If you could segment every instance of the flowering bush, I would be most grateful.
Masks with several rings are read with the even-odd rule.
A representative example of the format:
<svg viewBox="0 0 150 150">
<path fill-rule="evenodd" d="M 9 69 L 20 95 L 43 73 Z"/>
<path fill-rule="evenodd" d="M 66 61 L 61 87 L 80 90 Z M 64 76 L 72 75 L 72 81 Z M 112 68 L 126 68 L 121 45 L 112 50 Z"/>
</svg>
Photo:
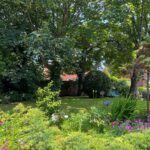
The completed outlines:
<svg viewBox="0 0 150 150">
<path fill-rule="evenodd" d="M 110 119 L 110 115 L 102 110 L 95 107 L 91 107 L 90 111 L 89 112 L 81 111 L 79 113 L 75 114 L 71 114 L 71 115 L 67 120 L 63 122 L 62 128 L 67 131 L 81 131 L 85 132 L 90 130 L 94 130 L 98 132 L 99 133 L 103 133 L 105 129 L 108 125 L 108 123 Z"/>
<path fill-rule="evenodd" d="M 110 120 L 111 115 L 108 113 L 102 110 L 95 107 L 91 107 L 90 112 L 89 111 L 90 116 L 89 120 L 90 124 L 92 127 L 92 128 L 96 129 L 96 131 L 100 132 L 104 132 L 104 130 L 107 126 Z"/>
<path fill-rule="evenodd" d="M 62 129 L 66 131 L 66 132 L 75 131 L 88 131 L 90 128 L 89 119 L 89 115 L 88 113 L 84 111 L 80 111 L 80 112 L 76 114 L 72 113 L 69 118 L 64 121 L 62 125 Z"/>
<path fill-rule="evenodd" d="M 12 113 L 8 113 L 0 112 L 0 150 L 15 150 L 19 149 L 26 150 L 30 149 L 43 150 L 47 150 L 45 149 L 52 150 L 81 150 L 79 149 L 86 150 L 118 150 L 148 150 L 150 147 L 150 130 L 145 130 L 150 128 L 150 124 L 144 122 L 140 120 L 133 121 L 127 120 L 123 122 L 119 121 L 112 122 L 113 129 L 118 129 L 118 127 L 127 132 L 131 133 L 119 136 L 115 136 L 112 134 L 106 132 L 106 134 L 100 134 L 94 130 L 94 133 L 88 130 L 95 129 L 99 129 L 102 124 L 103 126 L 103 120 L 107 125 L 107 120 L 110 120 L 106 113 L 98 109 L 94 108 L 88 112 L 83 111 L 72 115 L 68 117 L 66 114 L 63 114 L 66 121 L 62 124 L 65 126 L 66 131 L 70 134 L 66 134 L 67 132 L 64 132 L 64 127 L 60 130 L 57 126 L 52 126 L 51 122 L 49 118 L 45 116 L 44 112 L 43 112 L 37 108 L 27 108 L 20 104 L 14 109 L 13 109 Z M 144 131 L 142 132 L 132 132 L 134 131 Z M 94 123 L 89 121 L 94 120 Z M 88 131 L 90 132 L 81 132 L 83 131 Z"/>
<path fill-rule="evenodd" d="M 127 120 L 123 122 L 124 121 L 119 121 L 119 120 L 112 122 L 112 126 L 115 132 L 115 133 L 120 134 L 128 133 L 131 132 L 135 132 L 142 131 L 148 129 L 150 129 L 150 123 L 144 122 L 143 121 L 139 119 L 140 120 L 130 121 L 132 120 Z"/>
<path fill-rule="evenodd" d="M 7 146 L 8 142 L 7 140 L 1 149 L 0 147 L 0 150 L 7 150 Z"/>
<path fill-rule="evenodd" d="M 2 121 L 0 121 L 0 126 L 2 126 L 4 122 Z"/>
</svg>

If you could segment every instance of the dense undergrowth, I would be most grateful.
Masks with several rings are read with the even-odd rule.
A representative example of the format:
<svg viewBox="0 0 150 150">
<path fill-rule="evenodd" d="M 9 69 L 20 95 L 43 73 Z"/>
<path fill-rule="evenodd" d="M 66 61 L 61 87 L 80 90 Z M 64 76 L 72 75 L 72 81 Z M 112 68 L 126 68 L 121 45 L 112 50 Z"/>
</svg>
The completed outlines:
<svg viewBox="0 0 150 150">
<path fill-rule="evenodd" d="M 21 103 L 15 107 L 11 113 L 1 112 L 0 119 L 0 145 L 2 150 L 4 149 L 13 150 L 19 149 L 26 150 L 30 149 L 47 150 L 45 149 L 52 150 L 112 150 L 121 150 L 119 149 L 128 150 L 136 150 L 141 149 L 145 150 L 150 148 L 150 130 L 144 129 L 146 130 L 141 130 L 137 132 L 132 132 L 127 130 L 119 135 L 117 130 L 115 129 L 109 121 L 110 114 L 107 114 L 107 112 L 103 112 L 93 107 L 87 112 L 82 111 L 76 114 L 71 114 L 67 116 L 66 114 L 62 114 L 61 121 L 57 124 L 52 118 L 48 118 L 40 109 L 36 108 L 24 107 Z"/>
</svg>

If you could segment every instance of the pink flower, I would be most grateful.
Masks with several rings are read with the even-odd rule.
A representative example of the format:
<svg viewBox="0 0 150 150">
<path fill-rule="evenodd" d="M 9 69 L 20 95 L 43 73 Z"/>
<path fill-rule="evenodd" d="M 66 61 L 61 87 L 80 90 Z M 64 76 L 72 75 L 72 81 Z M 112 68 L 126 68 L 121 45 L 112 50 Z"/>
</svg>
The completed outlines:
<svg viewBox="0 0 150 150">
<path fill-rule="evenodd" d="M 111 123 L 112 127 L 114 127 L 116 123 L 115 121 Z"/>
<path fill-rule="evenodd" d="M 0 126 L 2 126 L 4 124 L 3 121 L 0 121 Z"/>
<path fill-rule="evenodd" d="M 130 125 L 127 125 L 125 128 L 129 131 L 131 132 L 133 129 L 134 128 Z"/>
<path fill-rule="evenodd" d="M 2 149 L 1 147 L 0 150 L 7 150 L 7 147 L 8 141 L 6 141 Z"/>
</svg>

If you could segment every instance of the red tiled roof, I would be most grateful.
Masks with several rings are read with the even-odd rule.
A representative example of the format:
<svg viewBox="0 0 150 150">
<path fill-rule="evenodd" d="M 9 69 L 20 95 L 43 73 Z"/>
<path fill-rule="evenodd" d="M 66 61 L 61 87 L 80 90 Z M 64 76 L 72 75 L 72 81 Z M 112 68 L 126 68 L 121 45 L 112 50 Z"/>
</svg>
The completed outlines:
<svg viewBox="0 0 150 150">
<path fill-rule="evenodd" d="M 76 74 L 64 74 L 62 75 L 61 76 L 61 80 L 64 81 L 76 81 L 78 78 Z"/>
</svg>

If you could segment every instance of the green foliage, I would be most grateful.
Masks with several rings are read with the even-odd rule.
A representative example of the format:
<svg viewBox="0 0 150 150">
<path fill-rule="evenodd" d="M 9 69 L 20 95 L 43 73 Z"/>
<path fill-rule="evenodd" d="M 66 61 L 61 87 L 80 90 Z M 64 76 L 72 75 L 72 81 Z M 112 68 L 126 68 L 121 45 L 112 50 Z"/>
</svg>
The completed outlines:
<svg viewBox="0 0 150 150">
<path fill-rule="evenodd" d="M 146 89 L 146 87 L 140 86 L 142 87 L 138 87 L 139 94 L 140 92 L 142 95 L 142 91 L 143 93 Z"/>
<path fill-rule="evenodd" d="M 92 98 L 93 96 L 93 94 L 96 96 L 94 97 L 98 97 L 100 96 L 100 92 L 102 91 L 106 92 L 105 93 L 106 96 L 109 91 L 111 87 L 111 82 L 108 76 L 104 73 L 100 71 L 93 71 L 89 73 L 85 76 L 85 77 L 83 85 L 84 92 L 90 97 Z M 94 89 L 95 93 L 94 94 L 93 91 Z"/>
<path fill-rule="evenodd" d="M 33 94 L 35 92 L 37 83 L 38 82 L 43 71 L 43 66 L 50 68 L 51 75 L 51 79 L 55 82 L 54 86 L 55 90 L 60 88 L 60 82 L 59 78 L 62 70 L 67 70 L 70 66 L 70 59 L 74 51 L 72 47 L 74 44 L 74 39 L 71 35 L 76 28 L 80 25 L 83 19 L 78 13 L 84 15 L 85 7 L 89 6 L 88 5 L 88 1 L 85 0 L 81 1 L 78 0 L 74 1 L 70 0 L 63 1 L 59 1 L 55 2 L 51 0 L 49 1 L 25 1 L 19 0 L 11 2 L 7 0 L 2 0 L 0 4 L 0 8 L 2 9 L 1 14 L 0 28 L 0 49 L 2 53 L 0 56 L 0 76 L 3 84 L 2 87 L 3 92 L 7 92 L 16 91 L 11 95 L 13 99 L 18 99 L 19 95 L 22 99 L 26 99 L 22 95 L 22 93 L 29 93 Z M 49 60 L 51 60 L 53 64 L 49 65 Z M 18 95 L 15 93 L 18 92 Z"/>
<path fill-rule="evenodd" d="M 22 104 L 18 104 L 15 108 L 11 114 L 1 112 L 1 116 L 0 120 L 4 123 L 0 126 L 0 145 L 2 145 L 7 141 L 8 143 L 7 148 L 10 149 L 38 149 L 42 150 L 49 149 L 53 149 L 55 141 L 54 140 L 54 135 L 56 135 L 60 132 L 58 128 L 49 126 L 50 124 L 47 117 L 45 117 L 44 113 L 38 109 L 36 108 L 30 109 L 32 108 L 25 108 Z M 57 147 L 56 143 L 54 147 Z"/>
<path fill-rule="evenodd" d="M 123 96 L 127 96 L 129 93 L 130 83 L 129 85 L 129 80 L 125 79 L 119 79 L 115 77 L 111 77 L 112 83 L 112 88 L 119 92 L 119 94 L 121 94 Z"/>
<path fill-rule="evenodd" d="M 107 127 L 109 123 L 110 118 L 110 114 L 105 111 L 101 109 L 99 109 L 95 107 L 91 107 L 89 114 L 90 112 L 90 123 L 93 129 L 94 129 L 98 132 L 101 133 L 105 132 L 104 131 Z"/>
<path fill-rule="evenodd" d="M 42 78 L 39 67 L 30 60 L 24 53 L 25 53 L 24 46 L 22 45 L 20 46 L 16 45 L 16 49 L 20 49 L 18 51 L 14 52 L 12 51 L 10 47 L 10 51 L 7 49 L 2 50 L 2 59 L 5 65 L 5 67 L 0 68 L 2 69 L 0 74 L 1 92 L 6 95 L 10 97 L 9 100 L 10 101 L 27 100 L 29 97 L 30 94 L 30 99 L 32 99 L 37 88 L 37 86 L 39 82 Z"/>
<path fill-rule="evenodd" d="M 23 10 L 31 10 L 26 3 L 21 1 L 21 0 L 10 2 L 7 0 L 3 0 L 0 4 L 1 10 L 2 8 L 1 17 L 5 19 L 0 20 L 0 52 L 1 50 L 0 57 L 0 62 L 3 61 L 3 63 L 0 63 L 0 80 L 2 92 L 6 95 L 9 95 L 10 99 L 8 100 L 12 101 L 23 100 L 27 100 L 29 94 L 32 98 L 37 87 L 38 82 L 41 80 L 41 75 L 39 67 L 32 58 L 31 55 L 27 55 L 27 50 L 28 52 L 27 46 L 23 39 L 23 36 L 25 32 L 27 32 L 31 31 L 30 24 L 28 19 L 30 18 L 26 17 L 23 17 Z M 19 14 L 21 15 L 16 15 Z"/>
<path fill-rule="evenodd" d="M 64 129 L 66 131 L 75 131 L 86 132 L 92 130 L 93 130 L 99 133 L 103 133 L 105 129 L 108 126 L 109 116 L 110 118 L 109 114 L 108 114 L 102 110 L 98 109 L 94 107 L 92 107 L 89 112 L 80 111 L 79 113 L 75 114 L 70 114 L 72 115 L 68 118 L 70 119 L 65 120 L 62 125 L 62 129 Z"/>
<path fill-rule="evenodd" d="M 57 91 L 52 91 L 52 87 L 53 85 L 51 81 L 46 87 L 42 88 L 40 88 L 38 89 L 36 94 L 37 98 L 37 102 L 36 102 L 38 107 L 43 111 L 50 117 L 54 112 L 57 112 L 60 106 L 61 102 L 62 101 L 58 100 L 58 96 L 59 92 Z"/>
<path fill-rule="evenodd" d="M 89 149 L 89 145 L 88 141 L 89 143 L 89 138 L 85 135 L 79 132 L 74 132 L 68 136 L 65 140 L 63 144 L 63 148 L 66 150 L 76 150 L 78 149 L 85 150 Z"/>
<path fill-rule="evenodd" d="M 79 132 L 85 131 L 83 132 L 88 131 L 89 127 L 90 129 L 89 120 L 89 114 L 86 112 L 80 111 L 79 113 L 75 114 L 70 114 L 72 115 L 68 118 L 70 119 L 65 120 L 62 125 L 62 129 L 66 131 L 81 131 Z"/>
<path fill-rule="evenodd" d="M 100 126 L 89 121 L 93 119 L 98 120 L 98 122 L 102 120 L 108 120 L 109 115 L 99 109 L 93 108 L 88 112 L 81 112 L 77 114 L 72 115 L 66 120 L 62 126 L 61 130 L 56 127 L 52 126 L 51 120 L 47 118 L 43 112 L 37 108 L 24 107 L 21 103 L 15 107 L 11 113 L 0 112 L 0 146 L 2 147 L 7 140 L 7 149 L 23 149 L 27 150 L 29 149 L 46 150 L 44 149 L 53 150 L 80 150 L 78 149 L 85 150 L 113 150 L 111 149 L 118 150 L 122 149 L 127 150 L 144 150 L 150 148 L 150 135 L 149 137 L 150 131 L 146 130 L 142 132 L 135 133 L 130 133 L 120 136 L 115 135 L 111 133 L 109 128 L 109 134 L 107 131 L 103 134 L 99 134 L 99 132 L 94 132 L 90 131 L 91 129 L 100 128 Z M 67 125 L 66 121 L 68 121 Z M 106 123 L 105 126 L 106 128 Z"/>
<path fill-rule="evenodd" d="M 32 149 L 30 148 L 39 149 L 43 149 L 41 150 L 47 149 L 51 149 L 51 145 L 49 141 L 51 138 L 52 140 L 52 135 L 50 131 L 48 126 L 49 124 L 49 122 L 44 118 L 44 114 L 40 111 L 37 109 L 30 109 L 27 114 L 24 117 L 23 123 L 27 125 L 25 125 L 22 130 L 22 134 L 24 135 L 20 140 L 24 142 L 25 143 L 29 143 L 22 147 L 25 149 Z"/>
<path fill-rule="evenodd" d="M 143 133 L 135 133 L 124 135 L 122 139 L 129 142 L 130 144 L 134 146 L 134 149 L 142 150 L 149 149 L 150 147 L 150 143 L 147 141 L 150 141 L 150 135 L 149 137 L 150 131 L 148 130 Z"/>
<path fill-rule="evenodd" d="M 128 98 L 123 98 L 124 97 L 120 98 L 117 98 L 113 100 L 113 103 L 111 108 L 111 112 L 112 116 L 111 120 L 114 121 L 118 119 L 121 120 L 128 119 L 130 116 L 131 118 L 131 116 L 135 110 L 136 106 L 136 100 Z"/>
<path fill-rule="evenodd" d="M 138 89 L 139 93 L 142 98 L 147 99 L 147 91 L 146 87 L 138 87 Z"/>
<path fill-rule="evenodd" d="M 95 150 L 142 150 L 149 149 L 150 146 L 149 141 L 149 131 L 145 131 L 144 133 L 134 133 L 128 134 L 118 137 L 113 137 L 109 135 L 103 137 L 100 135 L 90 135 L 83 133 L 77 132 L 73 132 L 66 137 L 62 144 L 63 149 L 70 150 L 77 150 L 75 149 L 88 150 L 90 149 Z"/>
</svg>

